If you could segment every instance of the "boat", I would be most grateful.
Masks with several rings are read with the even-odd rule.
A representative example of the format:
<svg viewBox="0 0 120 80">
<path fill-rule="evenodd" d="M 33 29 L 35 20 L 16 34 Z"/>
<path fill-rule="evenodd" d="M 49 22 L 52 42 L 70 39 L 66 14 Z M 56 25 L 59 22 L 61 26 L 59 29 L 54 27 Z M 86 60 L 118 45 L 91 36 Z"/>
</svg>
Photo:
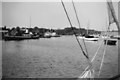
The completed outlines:
<svg viewBox="0 0 120 80">
<path fill-rule="evenodd" d="M 12 36 L 6 35 L 2 38 L 6 41 L 11 40 L 20 40 L 33 39 L 39 39 L 39 35 L 31 36 Z"/>
<path fill-rule="evenodd" d="M 83 36 L 79 36 L 80 39 L 83 39 L 87 41 L 98 41 L 99 39 L 99 37 L 96 37 L 92 35 L 87 35 Z"/>
<path fill-rule="evenodd" d="M 80 39 L 83 39 L 87 41 L 98 41 L 100 39 L 97 37 L 91 36 L 87 37 L 89 36 L 85 37 L 87 36 L 79 36 Z"/>
<path fill-rule="evenodd" d="M 92 36 L 94 35 L 86 35 L 84 39 L 90 41 L 98 41 L 99 38 L 97 37 Z"/>
<path fill-rule="evenodd" d="M 60 37 L 60 35 L 59 35 L 54 32 L 50 34 L 52 38 L 53 37 Z"/>
<path fill-rule="evenodd" d="M 98 41 L 99 37 L 95 35 L 90 35 L 89 33 L 89 29 L 88 31 L 89 27 L 89 23 L 88 21 L 87 33 L 81 36 L 85 36 L 82 38 L 85 39 L 87 41 Z"/>
<path fill-rule="evenodd" d="M 113 37 L 115 36 L 102 36 L 102 37 L 104 40 L 104 44 L 111 45 L 116 45 L 118 39 L 116 38 Z"/>
<path fill-rule="evenodd" d="M 101 47 L 102 43 L 101 44 L 97 51 L 96 50 L 95 57 L 93 57 L 93 58 L 90 62 L 89 55 L 87 52 L 87 47 L 86 50 L 86 54 L 84 51 L 76 35 L 77 34 L 74 34 L 78 43 L 79 44 L 84 56 L 85 56 L 88 62 L 89 66 L 87 67 L 86 68 L 78 78 L 84 78 L 85 80 L 89 79 L 87 80 L 92 80 L 90 79 L 94 80 L 94 77 L 95 79 L 97 74 L 97 78 L 100 78 L 100 75 L 102 70 L 102 66 L 104 62 L 104 58 L 106 53 L 107 46 L 105 46 L 103 53 L 103 54 L 100 65 L 99 70 L 98 74 L 97 72 L 96 74 L 95 71 L 93 64 L 93 60 L 95 59 L 96 55 Z M 116 44 L 117 40 L 115 39 L 109 38 L 107 38 L 111 36 L 104 36 L 104 40 L 105 44 L 109 44 L 113 45 Z M 80 36 L 77 36 L 82 39 L 91 40 L 97 39 L 100 37 L 96 37 L 87 33 L 87 37 L 86 35 L 82 36 L 84 35 Z M 69 22 L 72 28 L 72 24 L 68 15 L 67 11 L 63 2 L 64 1 L 60 0 L 63 1 L 61 2 L 63 6 L 65 12 Z M 119 32 L 120 30 L 120 29 L 117 19 L 116 20 L 115 15 L 113 15 L 111 16 L 115 18 L 114 19 L 118 27 Z M 76 14 L 78 13 L 76 11 L 75 8 L 74 9 Z M 78 22 L 79 24 L 79 20 L 77 17 Z M 74 7 L 74 3 L 72 2 L 73 3 L 73 7 Z M 85 42 L 84 45 L 86 48 Z M 109 25 L 112 23 L 109 21 L 110 22 Z M 110 5 L 110 2 L 106 2 L 109 3 Z M 112 7 L 110 6 L 109 6 L 110 8 Z M 112 8 L 111 10 L 113 10 Z M 111 78 L 110 80 L 112 80 Z"/>
<path fill-rule="evenodd" d="M 116 35 L 118 36 L 110 36 L 110 38 L 115 39 L 116 39 L 120 40 L 120 36 Z"/>
<path fill-rule="evenodd" d="M 98 41 L 99 38 L 84 38 L 85 40 L 90 41 Z"/>
<path fill-rule="evenodd" d="M 108 39 L 109 40 L 105 39 L 104 41 L 104 44 L 111 45 L 116 45 L 117 41 L 116 39 L 110 39 L 112 38 Z"/>
<path fill-rule="evenodd" d="M 50 32 L 46 32 L 46 34 L 45 32 L 43 37 L 46 38 L 51 38 L 52 37 Z"/>
</svg>

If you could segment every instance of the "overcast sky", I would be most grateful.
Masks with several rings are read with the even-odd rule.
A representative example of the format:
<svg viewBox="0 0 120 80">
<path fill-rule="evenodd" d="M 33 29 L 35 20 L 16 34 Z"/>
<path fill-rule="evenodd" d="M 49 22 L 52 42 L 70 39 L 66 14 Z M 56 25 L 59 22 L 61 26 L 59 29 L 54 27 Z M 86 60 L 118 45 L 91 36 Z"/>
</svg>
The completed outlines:
<svg viewBox="0 0 120 80">
<path fill-rule="evenodd" d="M 63 8 L 61 3 L 59 2 L 2 2 L 2 26 L 6 25 L 8 27 L 13 27 L 18 26 L 22 27 L 25 26 L 30 27 L 30 15 L 31 17 L 31 27 L 38 26 L 38 27 L 49 28 L 63 28 L 68 27 L 70 26 Z M 81 27 L 86 28 L 88 25 L 89 23 L 89 28 L 99 30 L 105 30 L 106 28 L 106 24 L 108 19 L 107 14 L 107 10 L 106 3 L 104 2 L 75 2 L 75 4 L 78 14 L 81 26 Z M 66 10 L 67 8 L 68 13 L 73 25 L 74 26 L 78 27 L 78 25 L 73 8 L 72 3 L 70 2 L 65 2 Z M 118 6 L 116 2 L 114 2 L 114 8 L 116 12 L 116 15 L 118 12 Z M 116 25 L 114 23 L 112 26 L 113 29 L 116 29 Z"/>
</svg>

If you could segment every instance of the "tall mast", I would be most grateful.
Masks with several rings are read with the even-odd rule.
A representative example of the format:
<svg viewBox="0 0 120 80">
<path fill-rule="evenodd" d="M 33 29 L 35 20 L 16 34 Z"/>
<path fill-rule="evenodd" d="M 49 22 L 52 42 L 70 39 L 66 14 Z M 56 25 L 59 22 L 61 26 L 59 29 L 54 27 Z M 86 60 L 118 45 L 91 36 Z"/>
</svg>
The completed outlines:
<svg viewBox="0 0 120 80">
<path fill-rule="evenodd" d="M 118 23 L 120 28 L 120 14 L 119 16 L 120 10 L 120 2 L 118 2 Z M 118 55 L 118 66 L 120 66 L 120 62 L 119 64 L 120 61 L 120 57 L 119 59 L 120 55 L 119 53 Z M 118 53 L 120 52 L 120 48 L 119 50 L 120 46 L 120 45 L 118 45 Z M 120 73 L 120 67 L 118 67 L 118 73 Z M 118 30 L 118 35 L 120 35 L 120 30 Z M 117 43 L 119 44 L 119 42 Z M 120 79 L 120 78 L 119 77 L 119 79 Z"/>
<path fill-rule="evenodd" d="M 30 15 L 29 22 L 29 26 L 31 29 L 31 17 Z"/>
<path fill-rule="evenodd" d="M 90 25 L 89 20 L 88 19 L 87 30 L 87 34 L 89 34 L 88 29 L 89 31 L 89 27 Z"/>
</svg>

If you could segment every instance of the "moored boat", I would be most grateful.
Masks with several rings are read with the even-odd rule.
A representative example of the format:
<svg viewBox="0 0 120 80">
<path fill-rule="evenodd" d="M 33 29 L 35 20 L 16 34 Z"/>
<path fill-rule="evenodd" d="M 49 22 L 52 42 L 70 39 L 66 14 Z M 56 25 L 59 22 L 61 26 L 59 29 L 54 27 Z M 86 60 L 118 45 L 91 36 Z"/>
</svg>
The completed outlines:
<svg viewBox="0 0 120 80">
<path fill-rule="evenodd" d="M 19 40 L 32 39 L 39 39 L 39 36 L 38 35 L 34 36 L 13 36 L 5 35 L 3 39 L 7 41 L 10 40 Z"/>
<path fill-rule="evenodd" d="M 115 39 L 116 39 L 120 40 L 120 36 L 116 35 L 118 36 L 110 36 L 110 38 Z"/>
<path fill-rule="evenodd" d="M 94 38 L 96 37 L 92 38 L 84 38 L 85 40 L 90 41 L 98 41 L 99 38 Z"/>
<path fill-rule="evenodd" d="M 95 37 L 91 35 L 88 35 L 84 36 L 79 36 L 80 39 L 83 39 L 87 41 L 98 41 L 99 39 L 99 37 Z"/>
<path fill-rule="evenodd" d="M 111 45 L 116 45 L 117 41 L 118 40 L 114 39 L 109 38 L 111 39 L 106 39 L 104 40 L 104 44 Z"/>
</svg>

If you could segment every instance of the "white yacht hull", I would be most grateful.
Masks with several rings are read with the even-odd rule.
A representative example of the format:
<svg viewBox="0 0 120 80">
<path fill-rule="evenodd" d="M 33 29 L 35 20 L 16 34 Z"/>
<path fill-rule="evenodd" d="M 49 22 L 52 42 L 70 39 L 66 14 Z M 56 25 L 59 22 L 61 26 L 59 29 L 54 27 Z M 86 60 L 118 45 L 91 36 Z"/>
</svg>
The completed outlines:
<svg viewBox="0 0 120 80">
<path fill-rule="evenodd" d="M 81 39 L 83 39 L 89 41 L 98 41 L 99 38 L 87 38 L 80 36 L 78 37 Z"/>
</svg>

